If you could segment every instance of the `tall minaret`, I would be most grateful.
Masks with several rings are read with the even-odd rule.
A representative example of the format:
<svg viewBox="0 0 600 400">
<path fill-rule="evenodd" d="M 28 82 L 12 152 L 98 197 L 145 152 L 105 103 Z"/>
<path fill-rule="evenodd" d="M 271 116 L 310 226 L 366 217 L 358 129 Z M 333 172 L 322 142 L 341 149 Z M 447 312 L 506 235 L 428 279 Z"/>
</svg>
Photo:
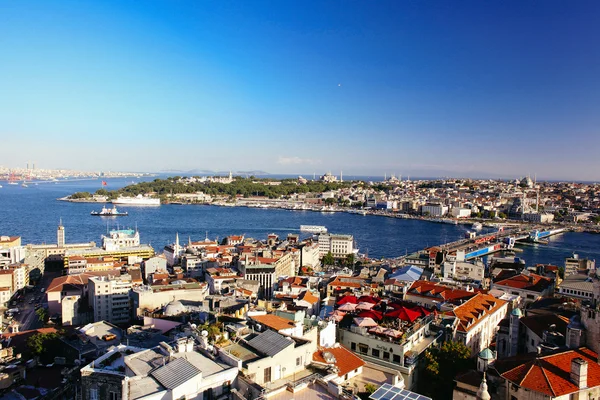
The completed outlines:
<svg viewBox="0 0 600 400">
<path fill-rule="evenodd" d="M 487 386 L 486 377 L 486 373 L 484 372 L 482 381 L 480 385 L 479 389 L 476 395 L 476 399 L 479 400 L 490 400 L 491 398 L 490 393 L 489 395 Z"/>
<path fill-rule="evenodd" d="M 176 234 L 176 239 L 175 244 L 176 250 L 179 250 L 180 246 L 178 232 Z"/>
<path fill-rule="evenodd" d="M 340 171 L 340 182 L 343 182 L 343 171 Z"/>
<path fill-rule="evenodd" d="M 57 247 L 62 249 L 65 245 L 65 232 L 64 227 L 62 224 L 62 217 L 59 222 L 59 225 L 57 231 Z"/>
</svg>

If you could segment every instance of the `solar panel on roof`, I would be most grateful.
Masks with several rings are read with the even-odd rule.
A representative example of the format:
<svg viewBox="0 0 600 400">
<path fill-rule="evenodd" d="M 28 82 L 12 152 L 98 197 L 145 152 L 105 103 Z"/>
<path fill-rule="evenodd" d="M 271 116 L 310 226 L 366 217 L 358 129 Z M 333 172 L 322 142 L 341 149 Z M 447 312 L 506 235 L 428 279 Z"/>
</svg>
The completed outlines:
<svg viewBox="0 0 600 400">
<path fill-rule="evenodd" d="M 368 398 L 374 400 L 433 400 L 430 398 L 408 390 L 399 388 L 386 383 L 385 383 Z"/>
</svg>

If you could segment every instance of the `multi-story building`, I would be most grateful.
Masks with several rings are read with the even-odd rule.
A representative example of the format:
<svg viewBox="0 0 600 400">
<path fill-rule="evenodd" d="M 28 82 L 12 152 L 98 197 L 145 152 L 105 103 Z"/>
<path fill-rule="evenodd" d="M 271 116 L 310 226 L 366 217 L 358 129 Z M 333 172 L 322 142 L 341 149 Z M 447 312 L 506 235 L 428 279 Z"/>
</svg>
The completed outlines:
<svg viewBox="0 0 600 400">
<path fill-rule="evenodd" d="M 128 229 L 123 229 L 121 230 L 111 230 L 108 236 L 102 236 L 102 246 L 105 250 L 112 251 L 124 248 L 140 246 L 140 236 L 138 230 Z"/>
<path fill-rule="evenodd" d="M 573 257 L 567 257 L 565 260 L 565 270 L 564 274 L 566 278 L 569 275 L 577 273 L 579 271 L 595 271 L 595 260 L 585 259 L 580 259 L 578 254 L 573 254 Z"/>
<path fill-rule="evenodd" d="M 122 345 L 117 346 L 85 367 L 81 369 L 82 400 L 107 400 L 126 399 L 130 400 L 153 399 L 207 399 L 228 398 L 232 385 L 238 374 L 238 369 L 227 365 L 212 356 L 207 356 L 197 351 L 193 337 L 180 339 L 172 345 L 163 342 L 158 346 L 148 349 Z"/>
<path fill-rule="evenodd" d="M 330 234 L 321 234 L 318 236 L 319 254 L 322 257 L 330 252 L 336 258 L 343 258 L 354 252 L 354 240 L 352 235 Z"/>
<path fill-rule="evenodd" d="M 491 288 L 501 290 L 506 293 L 520 296 L 522 300 L 521 306 L 525 306 L 544 297 L 551 296 L 554 292 L 554 280 L 537 274 L 527 272 L 505 279 L 492 283 Z"/>
<path fill-rule="evenodd" d="M 489 367 L 494 371 L 493 375 L 499 377 L 497 393 L 503 393 L 501 398 L 515 400 L 530 400 L 597 399 L 600 394 L 600 366 L 597 353 L 585 347 L 564 350 L 547 355 L 532 353 L 526 356 L 521 355 L 498 360 Z"/>
<path fill-rule="evenodd" d="M 426 215 L 434 217 L 441 217 L 445 216 L 448 212 L 448 206 L 446 206 L 440 203 L 428 203 L 421 206 L 421 213 L 422 215 Z"/>
<path fill-rule="evenodd" d="M 499 328 L 499 323 L 506 317 L 508 309 L 508 302 L 496 298 L 488 294 L 479 293 L 455 308 L 450 312 L 459 320 L 456 332 L 456 339 L 464 344 L 471 349 L 472 354 L 478 353 L 489 346 Z"/>
<path fill-rule="evenodd" d="M 303 267 L 307 266 L 313 268 L 313 269 L 318 268 L 321 264 L 320 259 L 319 242 L 311 242 L 301 246 L 299 267 Z"/>
<path fill-rule="evenodd" d="M 145 311 L 153 311 L 161 308 L 173 301 L 185 300 L 193 302 L 202 302 L 209 293 L 208 285 L 204 282 L 200 283 L 190 279 L 192 282 L 180 280 L 175 280 L 165 285 L 146 285 L 135 287 L 131 290 L 132 308 L 135 316 L 139 317 L 143 315 Z"/>
<path fill-rule="evenodd" d="M 104 320 L 113 323 L 125 323 L 130 321 L 131 317 L 130 311 L 131 305 L 129 294 L 132 287 L 132 281 L 130 275 L 122 275 L 114 278 L 104 276 L 100 277 L 91 277 L 88 284 L 89 294 L 89 305 L 93 310 L 94 321 L 99 321 Z"/>
</svg>

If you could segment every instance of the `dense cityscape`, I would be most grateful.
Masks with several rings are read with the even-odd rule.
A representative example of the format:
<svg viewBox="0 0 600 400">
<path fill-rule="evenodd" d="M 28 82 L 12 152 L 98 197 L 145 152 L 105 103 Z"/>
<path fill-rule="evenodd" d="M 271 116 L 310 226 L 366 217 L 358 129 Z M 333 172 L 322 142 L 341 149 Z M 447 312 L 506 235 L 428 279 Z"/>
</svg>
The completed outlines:
<svg viewBox="0 0 600 400">
<path fill-rule="evenodd" d="M 600 386 L 587 381 L 586 368 L 595 369 L 600 321 L 595 314 L 600 291 L 594 260 L 572 255 L 562 265 L 528 264 L 519 256 L 522 246 L 543 246 L 555 235 L 568 231 L 596 231 L 599 199 L 596 184 L 537 182 L 529 177 L 509 181 L 460 179 L 414 180 L 391 176 L 379 182 L 350 181 L 328 173 L 313 179 L 277 179 L 232 176 L 178 177 L 131 183 L 119 189 L 78 192 L 59 200 L 106 204 L 99 216 L 113 222 L 120 214 L 115 207 L 166 207 L 184 204 L 208 204 L 218 207 L 284 208 L 292 212 L 357 213 L 367 218 L 409 218 L 431 223 L 462 224 L 469 228 L 463 238 L 392 258 L 372 259 L 358 249 L 352 232 L 329 232 L 325 226 L 306 225 L 282 238 L 276 234 L 253 238 L 236 231 L 221 239 L 181 237 L 173 231 L 174 241 L 155 248 L 141 241 L 138 229 L 110 228 L 98 244 L 67 241 L 69 227 L 58 224 L 55 244 L 23 243 L 18 232 L 3 232 L 0 241 L 0 297 L 3 307 L 3 394 L 10 396 L 98 399 L 105 398 L 149 399 L 154 398 L 309 398 L 372 399 L 387 392 L 417 399 L 503 399 L 525 393 L 550 399 L 579 392 L 594 394 Z M 529 373 L 553 374 L 545 385 L 526 379 Z"/>
<path fill-rule="evenodd" d="M 600 45 L 600 1 L 465 0 L 241 1 L 204 0 L 0 1 L 0 400 L 600 400 L 600 219 Z"/>
</svg>

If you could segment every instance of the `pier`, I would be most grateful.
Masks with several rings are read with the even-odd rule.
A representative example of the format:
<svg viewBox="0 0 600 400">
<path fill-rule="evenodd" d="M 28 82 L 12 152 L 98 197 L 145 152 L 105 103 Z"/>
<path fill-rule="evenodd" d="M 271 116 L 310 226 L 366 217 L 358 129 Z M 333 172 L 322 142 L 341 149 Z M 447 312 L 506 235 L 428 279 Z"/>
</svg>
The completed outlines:
<svg viewBox="0 0 600 400">
<path fill-rule="evenodd" d="M 465 239 L 440 245 L 439 248 L 448 253 L 455 253 L 458 261 L 466 261 L 486 256 L 493 253 L 513 248 L 517 242 L 544 243 L 544 239 L 568 230 L 565 228 L 548 229 L 548 227 L 535 227 L 532 229 L 524 229 L 520 228 L 504 229 L 500 228 L 498 232 L 486 234 L 470 239 Z"/>
</svg>

